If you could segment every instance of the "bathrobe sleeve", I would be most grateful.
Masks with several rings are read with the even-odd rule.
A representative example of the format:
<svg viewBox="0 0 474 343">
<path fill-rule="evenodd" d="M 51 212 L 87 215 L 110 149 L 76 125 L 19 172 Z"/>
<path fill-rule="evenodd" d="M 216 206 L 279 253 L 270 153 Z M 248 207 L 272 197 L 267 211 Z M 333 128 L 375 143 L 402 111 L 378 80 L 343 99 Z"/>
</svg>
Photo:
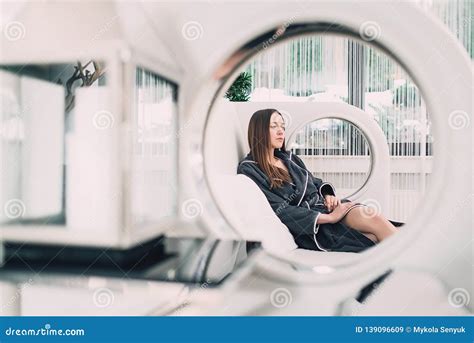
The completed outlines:
<svg viewBox="0 0 474 343">
<path fill-rule="evenodd" d="M 304 169 L 308 171 L 308 173 L 310 176 L 312 181 L 315 185 L 316 186 L 321 197 L 324 199 L 325 196 L 328 195 L 336 196 L 336 192 L 334 187 L 331 183 L 327 182 L 324 182 L 322 179 L 314 177 L 311 172 L 306 167 L 304 163 L 297 155 L 293 154 L 292 154 L 291 158 L 294 160 L 297 165 Z"/>
<path fill-rule="evenodd" d="M 238 168 L 238 174 L 243 174 L 252 179 L 263 192 L 273 210 L 278 217 L 288 228 L 294 237 L 304 234 L 309 234 L 314 235 L 317 231 L 317 220 L 321 212 L 301 206 L 290 205 L 286 199 L 270 190 L 270 186 L 268 178 L 258 168 L 254 163 L 241 163 Z"/>
</svg>

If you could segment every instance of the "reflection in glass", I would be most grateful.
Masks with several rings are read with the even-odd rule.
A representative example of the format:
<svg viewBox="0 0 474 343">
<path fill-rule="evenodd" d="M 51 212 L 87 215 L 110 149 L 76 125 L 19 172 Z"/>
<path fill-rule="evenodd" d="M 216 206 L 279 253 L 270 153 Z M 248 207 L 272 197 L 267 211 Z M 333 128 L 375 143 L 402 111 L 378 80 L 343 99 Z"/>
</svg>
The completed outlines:
<svg viewBox="0 0 474 343">
<path fill-rule="evenodd" d="M 171 281 L 175 282 L 198 283 L 205 287 L 216 285 L 220 283 L 240 266 L 249 256 L 251 252 L 259 247 L 259 243 L 244 241 L 205 239 L 186 239 L 166 238 L 167 246 L 166 251 L 170 256 L 162 263 L 155 266 L 146 271 L 145 276 L 150 279 Z"/>
<path fill-rule="evenodd" d="M 238 240 L 218 240 L 211 238 L 202 239 L 198 238 L 187 238 L 165 237 L 161 236 L 127 249 L 109 248 L 105 254 L 103 248 L 97 247 L 84 248 L 72 245 L 60 246 L 19 242 L 8 242 L 5 246 L 5 262 L 0 269 L 2 273 L 24 271 L 39 273 L 55 274 L 88 277 L 98 276 L 123 279 L 125 274 L 131 280 L 169 281 L 173 282 L 199 284 L 203 287 L 211 287 L 219 285 L 230 275 L 241 267 L 253 253 L 260 249 L 261 244 L 257 242 Z"/>
<path fill-rule="evenodd" d="M 105 84 L 103 64 L 93 61 L 86 63 L 31 65 L 9 65 L 0 67 L 0 163 L 2 172 L 0 178 L 0 222 L 11 224 L 65 224 L 66 218 L 65 208 L 66 198 L 66 176 L 65 163 L 67 152 L 65 144 L 65 135 L 73 129 L 74 111 L 78 101 L 76 94 L 78 88 L 96 88 Z"/>
</svg>

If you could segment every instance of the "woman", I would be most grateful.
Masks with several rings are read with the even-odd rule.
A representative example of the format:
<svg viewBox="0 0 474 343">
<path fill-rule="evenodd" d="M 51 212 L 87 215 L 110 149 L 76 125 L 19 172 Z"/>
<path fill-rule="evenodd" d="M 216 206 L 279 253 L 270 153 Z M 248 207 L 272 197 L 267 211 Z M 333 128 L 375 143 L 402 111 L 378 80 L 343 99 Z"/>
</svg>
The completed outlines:
<svg viewBox="0 0 474 343">
<path fill-rule="evenodd" d="M 354 203 L 347 199 L 340 199 L 336 196 L 334 186 L 315 177 L 307 169 L 300 158 L 285 149 L 285 124 L 282 116 L 276 109 L 263 109 L 254 113 L 250 121 L 248 129 L 248 140 L 251 152 L 239 163 L 237 173 L 247 175 L 256 183 L 266 196 L 273 210 L 280 219 L 289 229 L 299 247 L 306 249 L 325 251 L 336 251 L 359 252 L 385 239 L 397 231 L 396 227 L 388 220 L 365 205 L 358 203 Z"/>
</svg>

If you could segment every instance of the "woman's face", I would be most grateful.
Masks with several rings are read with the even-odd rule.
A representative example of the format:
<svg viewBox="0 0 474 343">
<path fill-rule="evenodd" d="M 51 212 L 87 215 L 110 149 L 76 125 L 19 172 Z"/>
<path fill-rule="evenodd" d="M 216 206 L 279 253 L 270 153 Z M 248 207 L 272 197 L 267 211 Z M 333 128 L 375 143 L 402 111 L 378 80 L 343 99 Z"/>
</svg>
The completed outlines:
<svg viewBox="0 0 474 343">
<path fill-rule="evenodd" d="M 284 121 L 282 117 L 278 112 L 274 112 L 271 117 L 270 122 L 270 141 L 272 148 L 281 148 L 283 145 L 285 137 L 285 125 Z"/>
</svg>

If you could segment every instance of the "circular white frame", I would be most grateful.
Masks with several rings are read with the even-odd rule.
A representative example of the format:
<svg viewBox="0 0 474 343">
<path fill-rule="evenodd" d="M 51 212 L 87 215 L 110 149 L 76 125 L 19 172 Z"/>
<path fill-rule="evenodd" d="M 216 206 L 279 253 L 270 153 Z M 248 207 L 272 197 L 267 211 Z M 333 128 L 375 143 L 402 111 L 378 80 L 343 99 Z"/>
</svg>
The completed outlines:
<svg viewBox="0 0 474 343">
<path fill-rule="evenodd" d="M 353 120 L 348 120 L 333 114 L 318 118 L 312 119 L 299 126 L 289 137 L 287 141 L 288 143 L 288 150 L 292 149 L 289 148 L 294 140 L 295 140 L 298 133 L 301 130 L 306 126 L 318 121 L 326 119 L 334 119 L 346 122 L 350 124 L 356 128 L 363 136 L 369 148 L 369 167 L 366 173 L 366 177 L 362 185 L 360 185 L 356 191 L 350 194 L 343 197 L 344 198 L 353 198 L 358 196 L 368 184 L 373 174 L 374 170 L 374 160 L 378 159 L 374 153 L 374 148 L 376 145 L 371 141 L 366 132 L 361 129 Z"/>
<path fill-rule="evenodd" d="M 439 22 L 430 17 L 414 4 L 403 2 L 360 2 L 355 3 L 325 2 L 323 6 L 317 1 L 298 18 L 300 23 L 311 25 L 308 32 L 341 33 L 359 39 L 358 33 L 369 20 L 378 24 L 379 34 L 369 42 L 388 54 L 408 72 L 422 93 L 433 122 L 434 148 L 436 152 L 431 188 L 426 192 L 425 201 L 418 209 L 418 215 L 411 218 L 397 237 L 380 243 L 375 247 L 364 252 L 357 264 L 340 267 L 333 273 L 312 277 L 314 283 L 335 281 L 358 275 L 370 278 L 396 264 L 410 263 L 430 267 L 432 257 L 441 258 L 443 245 L 423 229 L 430 226 L 442 230 L 441 224 L 444 220 L 444 211 L 455 210 L 455 204 L 446 204 L 443 211 L 436 211 L 439 207 L 439 198 L 469 197 L 472 183 L 472 150 L 471 131 L 467 128 L 456 129 L 452 126 L 446 130 L 449 115 L 456 112 L 466 113 L 468 122 L 471 115 L 472 71 L 469 58 L 463 48 Z M 202 200 L 206 210 L 201 219 L 204 225 L 218 236 L 227 225 L 224 215 L 215 204 L 209 188 L 204 167 L 203 149 L 206 125 L 197 124 L 193 133 L 185 138 L 184 153 L 190 154 L 189 159 L 195 178 L 194 191 Z M 207 82 L 202 84 L 200 91 L 196 91 L 188 109 L 198 123 L 205 123 L 212 110 L 213 103 L 224 88 L 230 85 L 230 77 L 238 72 L 252 54 L 247 54 L 224 80 L 213 80 L 211 74 L 207 75 Z M 286 22 L 290 5 L 284 4 L 274 10 L 263 12 L 259 24 L 260 32 L 248 33 L 247 42 L 263 32 L 275 32 L 277 27 Z M 459 226 L 463 230 L 471 230 L 469 213 L 463 212 L 449 223 L 454 226 Z M 393 20 L 394 12 L 402 12 L 405 25 Z M 226 37 L 233 46 L 238 46 L 242 40 Z M 451 272 L 460 278 L 465 277 L 465 270 Z M 220 60 L 225 61 L 233 51 L 227 50 Z M 464 232 L 453 240 L 462 244 Z M 424 247 L 424 256 L 418 251 Z M 427 241 L 418 244 L 422 238 Z M 292 33 L 289 26 L 286 31 Z M 284 40 L 284 35 L 278 39 Z"/>
<path fill-rule="evenodd" d="M 345 197 L 348 198 L 358 198 L 368 191 L 368 187 L 372 182 L 378 184 L 381 182 L 389 182 L 389 180 L 384 180 L 384 174 L 390 172 L 387 170 L 390 157 L 385 136 L 381 129 L 364 111 L 357 107 L 341 102 L 333 103 L 323 102 L 311 103 L 311 108 L 312 118 L 308 120 L 300 120 L 296 127 L 292 128 L 287 140 L 287 147 L 291 146 L 291 144 L 299 130 L 310 123 L 318 120 L 327 119 L 338 119 L 349 123 L 358 129 L 363 135 L 369 147 L 370 155 L 370 163 L 366 178 L 363 184 L 353 193 Z M 387 199 L 381 200 L 385 207 L 388 203 L 388 196 Z M 299 103 L 291 106 L 298 107 Z M 300 110 L 306 112 L 302 107 Z M 286 107 L 283 103 L 281 106 Z M 280 110 L 279 105 L 277 109 Z"/>
</svg>

